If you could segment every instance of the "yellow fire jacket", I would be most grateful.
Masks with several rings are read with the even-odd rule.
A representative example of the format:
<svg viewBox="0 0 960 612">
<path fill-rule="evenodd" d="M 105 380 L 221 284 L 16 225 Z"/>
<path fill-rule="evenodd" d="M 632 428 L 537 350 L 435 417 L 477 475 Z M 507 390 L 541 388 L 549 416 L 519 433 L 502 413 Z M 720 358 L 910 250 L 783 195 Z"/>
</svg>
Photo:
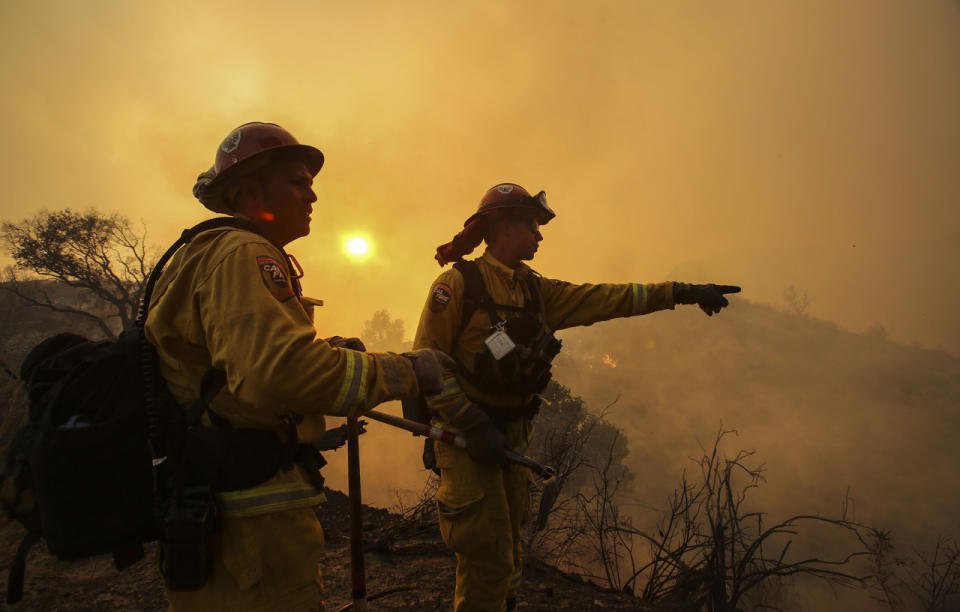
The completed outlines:
<svg viewBox="0 0 960 612">
<path fill-rule="evenodd" d="M 185 403 L 199 398 L 200 379 L 211 366 L 227 372 L 227 388 L 214 399 L 212 408 L 236 427 L 283 430 L 282 416 L 293 414 L 308 415 L 299 433 L 302 442 L 316 440 L 323 432 L 323 414 L 342 416 L 359 414 L 384 401 L 417 394 L 416 376 L 408 360 L 392 353 L 366 353 L 332 347 L 318 338 L 310 318 L 291 287 L 289 264 L 281 251 L 260 235 L 233 228 L 219 228 L 199 234 L 173 257 L 156 286 L 146 327 L 147 336 L 159 353 L 161 370 L 174 397 Z"/>
<path fill-rule="evenodd" d="M 615 318 L 646 314 L 660 310 L 673 308 L 673 282 L 653 284 L 574 284 L 536 276 L 546 313 L 546 326 L 553 331 Z M 484 340 L 491 334 L 489 314 L 483 307 L 477 309 L 454 344 L 461 322 L 465 281 L 460 271 L 450 268 L 442 273 L 434 282 L 421 316 L 413 347 L 439 349 L 451 355 L 461 367 L 472 373 L 475 356 L 485 349 Z M 444 392 L 429 399 L 428 406 L 441 417 L 445 426 L 464 427 L 457 419 L 466 413 L 471 402 L 519 410 L 533 398 L 506 394 L 498 394 L 479 389 L 464 376 L 450 372 L 446 378 Z M 487 290 L 496 304 L 522 306 L 530 299 L 526 277 L 534 272 L 524 264 L 515 269 L 508 268 L 487 251 L 476 261 Z M 500 311 L 499 315 L 504 318 L 519 316 L 519 313 Z"/>
<path fill-rule="evenodd" d="M 228 382 L 211 403 L 211 408 L 235 427 L 273 430 L 285 438 L 289 417 L 303 418 L 297 426 L 299 442 L 317 441 L 325 431 L 324 415 L 358 415 L 384 401 L 415 396 L 419 390 L 410 361 L 393 353 L 367 353 L 332 347 L 317 337 L 312 321 L 291 286 L 291 268 L 282 251 L 260 235 L 234 228 L 220 228 L 200 233 L 174 256 L 156 285 L 145 329 L 148 340 L 157 348 L 161 371 L 173 396 L 183 405 L 191 405 L 200 395 L 201 379 L 211 366 L 226 372 Z M 308 482 L 305 473 L 298 467 L 290 471 L 280 471 L 268 482 L 250 489 L 218 495 L 223 520 L 215 565 L 229 573 L 233 584 L 241 590 L 259 584 L 260 592 L 277 594 L 315 581 L 323 537 L 312 508 L 324 499 Z M 229 588 L 216 594 L 222 606 L 257 607 L 249 595 L 235 599 Z M 171 602 L 180 608 L 202 607 L 199 600 L 187 593 L 171 593 Z"/>
</svg>

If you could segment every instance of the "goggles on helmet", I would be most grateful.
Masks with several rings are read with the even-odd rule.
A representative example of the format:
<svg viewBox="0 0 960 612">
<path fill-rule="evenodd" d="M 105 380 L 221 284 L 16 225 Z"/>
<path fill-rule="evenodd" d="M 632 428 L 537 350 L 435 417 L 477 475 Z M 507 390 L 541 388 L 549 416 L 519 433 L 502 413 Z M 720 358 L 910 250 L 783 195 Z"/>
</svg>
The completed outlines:
<svg viewBox="0 0 960 612">
<path fill-rule="evenodd" d="M 537 212 L 538 221 L 542 225 L 546 223 L 556 215 L 547 203 L 545 191 L 542 190 L 531 198 L 533 201 L 533 205 Z M 540 221 L 541 216 L 546 219 L 544 221 Z"/>
<path fill-rule="evenodd" d="M 517 185 L 515 189 L 499 192 L 509 195 L 500 199 L 494 191 L 497 187 L 490 190 L 476 213 L 466 220 L 465 226 L 479 217 L 498 210 L 511 209 L 526 209 L 530 211 L 540 225 L 545 225 L 556 215 L 547 203 L 545 191 L 541 191 L 535 195 L 531 196 Z"/>
</svg>

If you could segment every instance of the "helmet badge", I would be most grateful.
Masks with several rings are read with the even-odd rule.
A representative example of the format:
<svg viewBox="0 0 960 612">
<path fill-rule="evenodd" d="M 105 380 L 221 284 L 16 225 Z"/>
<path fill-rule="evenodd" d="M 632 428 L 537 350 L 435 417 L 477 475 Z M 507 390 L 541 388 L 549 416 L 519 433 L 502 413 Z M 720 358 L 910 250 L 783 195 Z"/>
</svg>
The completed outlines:
<svg viewBox="0 0 960 612">
<path fill-rule="evenodd" d="M 229 134 L 223 141 L 220 146 L 221 151 L 227 154 L 233 153 L 239 146 L 242 134 L 242 131 L 238 128 Z"/>
<path fill-rule="evenodd" d="M 508 184 L 503 184 L 498 186 L 497 187 L 497 191 L 503 194 L 508 194 L 512 192 L 515 186 Z"/>
</svg>

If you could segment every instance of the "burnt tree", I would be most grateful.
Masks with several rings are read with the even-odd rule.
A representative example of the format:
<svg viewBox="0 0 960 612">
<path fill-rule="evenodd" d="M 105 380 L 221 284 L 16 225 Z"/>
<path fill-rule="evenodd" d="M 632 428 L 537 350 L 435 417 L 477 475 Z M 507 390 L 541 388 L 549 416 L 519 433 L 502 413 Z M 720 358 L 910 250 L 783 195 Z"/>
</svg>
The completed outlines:
<svg viewBox="0 0 960 612">
<path fill-rule="evenodd" d="M 61 211 L 41 212 L 32 218 L 16 222 L 4 222 L 0 231 L 0 240 L 15 262 L 7 269 L 0 289 L 15 295 L 27 305 L 81 317 L 96 324 L 106 337 L 116 338 L 116 328 L 128 328 L 135 319 L 141 293 L 152 264 L 150 252 L 146 244 L 146 230 L 134 231 L 128 219 L 116 213 L 106 214 L 93 210 L 83 213 L 67 209 Z M 118 320 L 119 326 L 110 324 Z"/>
</svg>

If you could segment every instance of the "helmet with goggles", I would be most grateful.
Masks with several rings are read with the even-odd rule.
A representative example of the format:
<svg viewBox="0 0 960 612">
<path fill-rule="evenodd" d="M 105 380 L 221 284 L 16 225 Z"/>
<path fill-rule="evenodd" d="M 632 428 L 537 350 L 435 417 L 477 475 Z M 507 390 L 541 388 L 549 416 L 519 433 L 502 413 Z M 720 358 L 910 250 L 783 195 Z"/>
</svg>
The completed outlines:
<svg viewBox="0 0 960 612">
<path fill-rule="evenodd" d="M 547 204 L 545 192 L 541 191 L 533 196 L 521 186 L 513 183 L 501 183 L 489 189 L 485 194 L 480 203 L 477 211 L 463 224 L 466 226 L 479 217 L 498 210 L 507 209 L 528 209 L 540 225 L 545 225 L 556 215 Z"/>
<path fill-rule="evenodd" d="M 464 228 L 449 242 L 437 247 L 435 258 L 441 266 L 459 259 L 473 251 L 484 239 L 487 234 L 496 223 L 496 216 L 502 211 L 521 211 L 528 212 L 531 218 L 535 219 L 539 225 L 545 225 L 556 215 L 547 204 L 545 192 L 541 191 L 535 196 L 531 196 L 524 188 L 514 183 L 501 183 L 488 190 L 482 199 L 476 212 L 465 221 Z"/>
</svg>

